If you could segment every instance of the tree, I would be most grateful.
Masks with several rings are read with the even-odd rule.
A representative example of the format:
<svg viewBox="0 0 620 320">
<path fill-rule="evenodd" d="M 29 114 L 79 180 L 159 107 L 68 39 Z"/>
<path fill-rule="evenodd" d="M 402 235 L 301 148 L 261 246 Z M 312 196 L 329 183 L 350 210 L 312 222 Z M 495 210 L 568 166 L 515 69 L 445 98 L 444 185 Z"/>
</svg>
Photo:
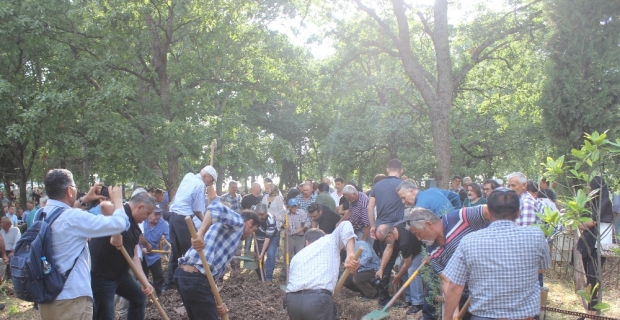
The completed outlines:
<svg viewBox="0 0 620 320">
<path fill-rule="evenodd" d="M 549 136 L 561 150 L 580 147 L 583 132 L 604 131 L 610 129 L 612 133 L 617 131 L 618 121 L 620 82 L 620 48 L 618 44 L 620 40 L 620 2 L 599 0 L 585 2 L 576 0 L 554 0 L 547 2 L 545 9 L 552 32 L 546 50 L 548 55 L 547 76 L 540 102 L 544 118 L 544 124 Z"/>
<path fill-rule="evenodd" d="M 391 8 L 385 8 L 381 4 L 365 2 L 361 0 L 353 0 L 356 6 L 370 18 L 366 25 L 379 30 L 373 38 L 350 37 L 360 42 L 361 54 L 369 52 L 381 52 L 398 60 L 402 67 L 402 71 L 415 86 L 428 110 L 433 143 L 433 154 L 437 163 L 437 177 L 440 185 L 447 186 L 451 173 L 450 112 L 459 89 L 472 69 L 484 61 L 500 59 L 507 61 L 502 55 L 504 49 L 512 42 L 520 40 L 530 33 L 542 27 L 538 0 L 527 2 L 514 2 L 513 9 L 507 12 L 497 12 L 483 8 L 475 13 L 477 19 L 462 22 L 456 27 L 448 23 L 448 0 L 437 0 L 432 8 L 426 8 L 401 0 L 391 0 Z M 465 37 L 468 41 L 462 41 L 459 46 L 454 46 L 455 38 Z M 344 30 L 337 30 L 336 34 L 343 38 L 349 34 Z M 418 44 L 417 38 L 421 39 Z"/>
</svg>

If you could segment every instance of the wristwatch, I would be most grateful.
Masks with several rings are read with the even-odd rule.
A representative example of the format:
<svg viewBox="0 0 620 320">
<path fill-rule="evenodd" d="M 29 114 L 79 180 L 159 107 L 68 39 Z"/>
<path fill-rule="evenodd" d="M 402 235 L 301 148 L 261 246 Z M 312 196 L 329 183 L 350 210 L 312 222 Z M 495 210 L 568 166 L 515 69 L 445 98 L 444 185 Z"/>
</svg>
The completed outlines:
<svg viewBox="0 0 620 320">
<path fill-rule="evenodd" d="M 82 199 L 84 197 L 80 198 L 79 197 L 78 201 L 80 204 L 80 205 L 84 207 L 85 205 L 86 207 L 86 203 L 83 202 Z"/>
</svg>

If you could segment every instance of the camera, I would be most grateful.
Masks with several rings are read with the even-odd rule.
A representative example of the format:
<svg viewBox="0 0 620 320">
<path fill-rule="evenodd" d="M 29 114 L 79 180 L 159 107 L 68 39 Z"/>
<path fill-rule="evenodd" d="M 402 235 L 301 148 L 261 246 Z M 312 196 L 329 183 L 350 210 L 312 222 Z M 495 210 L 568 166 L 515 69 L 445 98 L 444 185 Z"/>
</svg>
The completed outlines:
<svg viewBox="0 0 620 320">
<path fill-rule="evenodd" d="M 370 284 L 375 288 L 379 290 L 381 290 L 385 288 L 390 284 L 388 283 L 386 283 L 381 279 L 377 277 L 376 277 L 369 280 Z"/>
<path fill-rule="evenodd" d="M 100 195 L 106 197 L 106 198 L 110 198 L 108 187 L 109 186 L 102 186 L 101 188 Z"/>
</svg>

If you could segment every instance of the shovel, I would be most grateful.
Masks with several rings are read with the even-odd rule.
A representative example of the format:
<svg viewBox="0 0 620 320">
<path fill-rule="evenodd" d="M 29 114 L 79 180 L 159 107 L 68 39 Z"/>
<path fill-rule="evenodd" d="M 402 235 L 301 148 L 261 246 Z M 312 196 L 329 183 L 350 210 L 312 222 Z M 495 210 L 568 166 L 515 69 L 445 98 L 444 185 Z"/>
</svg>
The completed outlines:
<svg viewBox="0 0 620 320">
<path fill-rule="evenodd" d="M 138 270 L 132 259 L 128 254 L 128 253 L 124 247 L 125 246 L 121 246 L 121 251 L 124 257 L 135 275 L 143 287 L 148 287 L 149 283 L 148 283 L 147 279 L 143 278 L 143 273 Z M 169 319 L 165 312 L 159 303 L 157 297 L 153 294 L 149 295 L 149 297 L 153 302 L 163 319 L 168 320 Z"/>
<path fill-rule="evenodd" d="M 221 306 L 223 303 L 214 280 L 208 263 L 204 254 L 203 250 L 198 251 L 202 265 L 205 270 L 208 281 L 211 288 L 211 291 L 214 296 L 217 306 Z M 188 228 L 192 237 L 193 238 L 197 238 L 197 234 L 192 220 L 190 216 L 186 216 L 185 219 Z M 225 315 L 221 316 L 223 320 L 228 320 L 228 314 L 223 314 Z"/>
<path fill-rule="evenodd" d="M 336 286 L 333 293 L 333 297 L 337 296 L 336 295 L 339 291 L 348 277 L 350 273 L 349 269 L 345 269 Z M 360 257 L 362 252 L 364 249 L 361 247 L 359 247 L 354 256 L 353 260 L 358 261 Z"/>
<path fill-rule="evenodd" d="M 261 281 L 265 282 L 264 281 L 264 276 L 262 266 L 262 260 L 260 259 L 258 259 L 258 264 L 260 276 Z M 258 248 L 257 241 L 255 233 L 253 234 L 254 244 L 255 249 L 257 256 L 258 254 Z"/>
<path fill-rule="evenodd" d="M 413 274 L 409 278 L 405 283 L 392 298 L 384 307 L 382 310 L 375 310 L 363 317 L 362 320 L 377 320 L 382 319 L 389 316 L 388 310 L 391 306 L 410 284 L 419 273 L 423 266 L 425 266 L 429 261 L 429 257 L 425 257 L 421 264 Z"/>
<path fill-rule="evenodd" d="M 454 320 L 459 320 L 463 318 L 467 312 L 471 302 L 471 297 L 469 297 L 462 308 L 457 316 Z"/>
<path fill-rule="evenodd" d="M 288 218 L 288 214 L 286 214 L 285 217 L 285 251 L 286 249 L 285 258 L 286 264 L 285 268 L 286 272 L 286 283 L 282 285 L 280 285 L 281 290 L 286 291 L 287 283 L 288 285 L 290 263 L 289 254 L 289 233 Z"/>
</svg>

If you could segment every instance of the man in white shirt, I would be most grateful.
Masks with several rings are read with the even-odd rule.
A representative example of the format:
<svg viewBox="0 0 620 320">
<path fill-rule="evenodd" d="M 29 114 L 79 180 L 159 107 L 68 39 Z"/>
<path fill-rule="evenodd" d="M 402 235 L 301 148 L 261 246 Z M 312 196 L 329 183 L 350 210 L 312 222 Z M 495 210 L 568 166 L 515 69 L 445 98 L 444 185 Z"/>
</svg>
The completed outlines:
<svg viewBox="0 0 620 320">
<path fill-rule="evenodd" d="M 337 207 L 340 202 L 340 199 L 343 195 L 343 189 L 345 185 L 344 180 L 343 178 L 337 177 L 335 180 L 335 186 L 336 190 L 330 193 L 330 195 L 334 200 Z"/>
<path fill-rule="evenodd" d="M 309 229 L 305 235 L 306 247 L 302 250 L 291 260 L 290 267 L 289 281 L 286 290 L 286 296 L 284 302 L 290 320 L 333 320 L 337 317 L 336 307 L 333 300 L 332 295 L 338 280 L 340 261 L 340 250 L 346 246 L 347 257 L 344 264 L 353 274 L 359 267 L 359 262 L 353 259 L 356 236 L 350 221 L 342 221 L 331 234 L 326 235 L 319 229 Z M 316 305 L 323 306 L 317 310 Z"/>
<path fill-rule="evenodd" d="M 5 247 L 5 251 L 9 260 L 13 256 L 13 252 L 15 248 L 16 243 L 21 237 L 21 233 L 19 229 L 13 225 L 11 219 L 6 216 L 1 218 L 1 224 L 2 228 L 0 230 L 0 234 L 4 241 Z"/>
<path fill-rule="evenodd" d="M 44 181 L 47 194 L 49 198 L 43 211 L 46 215 L 57 209 L 64 210 L 51 226 L 51 233 L 53 260 L 60 272 L 65 272 L 73 267 L 64 285 L 63 290 L 56 298 L 55 302 L 39 305 L 41 320 L 75 320 L 93 320 L 93 295 L 91 286 L 90 267 L 90 254 L 88 248 L 88 238 L 102 237 L 118 234 L 128 229 L 129 225 L 128 217 L 124 212 L 120 187 L 108 187 L 109 193 L 115 209 L 112 215 L 103 214 L 99 215 L 94 215 L 82 209 L 82 205 L 94 200 L 99 200 L 103 198 L 99 194 L 102 184 L 95 184 L 84 197 L 77 199 L 77 191 L 71 171 L 63 169 L 52 169 L 46 175 Z"/>
</svg>

